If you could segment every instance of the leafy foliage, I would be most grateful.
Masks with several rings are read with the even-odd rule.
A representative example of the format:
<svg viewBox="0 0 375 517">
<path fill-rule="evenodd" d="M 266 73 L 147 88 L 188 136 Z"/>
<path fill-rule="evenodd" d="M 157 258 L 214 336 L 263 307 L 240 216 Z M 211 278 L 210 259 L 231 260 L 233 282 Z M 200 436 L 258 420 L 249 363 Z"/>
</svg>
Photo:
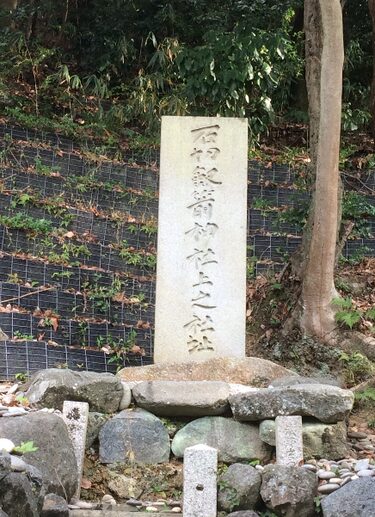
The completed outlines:
<svg viewBox="0 0 375 517">
<path fill-rule="evenodd" d="M 348 298 L 335 298 L 332 302 L 332 304 L 342 309 L 335 313 L 335 318 L 337 322 L 352 329 L 361 319 L 361 313 L 359 310 L 355 309 L 351 298 L 347 297 Z"/>
<path fill-rule="evenodd" d="M 375 205 L 371 204 L 370 200 L 360 193 L 349 191 L 344 194 L 342 208 L 342 216 L 343 220 L 352 220 L 355 224 L 353 231 L 353 235 L 360 237 L 372 237 L 369 228 L 368 217 L 375 217 Z"/>
<path fill-rule="evenodd" d="M 357 392 L 355 394 L 355 399 L 361 402 L 367 402 L 372 401 L 370 402 L 375 402 L 375 389 L 370 387 L 371 388 L 367 388 L 363 391 Z"/>
<path fill-rule="evenodd" d="M 276 113 L 285 110 L 290 99 L 292 83 L 302 71 L 300 40 L 294 27 L 299 0 L 282 2 L 258 0 L 250 3 L 237 0 L 228 4 L 217 0 L 180 0 L 176 2 L 141 0 L 130 2 L 114 0 L 104 3 L 98 0 L 57 4 L 49 0 L 37 2 L 20 2 L 12 13 L 7 13 L 6 26 L 0 37 L 0 92 L 3 112 L 14 117 L 25 125 L 36 115 L 42 123 L 51 126 L 58 120 L 59 129 L 69 134 L 91 131 L 96 134 L 121 133 L 120 127 L 134 123 L 152 129 L 156 128 L 161 115 L 191 113 L 249 115 L 252 132 L 256 135 L 274 119 Z M 14 96 L 15 82 L 18 92 Z"/>
<path fill-rule="evenodd" d="M 183 90 L 194 112 L 203 108 L 210 115 L 220 114 L 224 115 L 249 116 L 250 126 L 255 133 L 265 129 L 266 125 L 273 121 L 275 115 L 272 98 L 280 111 L 285 100 L 284 96 L 289 91 L 292 79 L 301 72 L 301 63 L 295 48 L 287 33 L 281 30 L 273 33 L 261 30 L 249 31 L 244 27 L 230 33 L 209 32 L 205 39 L 205 44 L 194 48 L 186 48 L 178 55 L 177 60 L 180 74 L 184 82 Z"/>
<path fill-rule="evenodd" d="M 220 0 L 184 0 L 168 1 L 134 0 L 128 3 L 122 0 L 66 2 L 18 0 L 16 9 L 2 11 L 2 30 L 0 34 L 0 110 L 26 125 L 58 129 L 69 135 L 89 134 L 106 135 L 114 141 L 125 133 L 124 126 L 155 130 L 162 114 L 217 114 L 244 115 L 249 117 L 252 134 L 256 136 L 280 116 L 306 119 L 306 102 L 301 102 L 301 89 L 303 70 L 303 53 L 300 34 L 303 23 L 303 2 L 299 0 L 264 0 L 224 2 Z M 367 109 L 371 72 L 371 28 L 366 0 L 346 2 L 344 7 L 346 51 L 343 119 L 345 128 L 354 129 L 364 127 L 370 118 Z"/>
<path fill-rule="evenodd" d="M 365 356 L 358 352 L 356 352 L 349 354 L 343 352 L 339 359 L 343 366 L 344 371 L 347 382 L 352 385 L 367 379 L 374 373 L 374 364 Z"/>
</svg>

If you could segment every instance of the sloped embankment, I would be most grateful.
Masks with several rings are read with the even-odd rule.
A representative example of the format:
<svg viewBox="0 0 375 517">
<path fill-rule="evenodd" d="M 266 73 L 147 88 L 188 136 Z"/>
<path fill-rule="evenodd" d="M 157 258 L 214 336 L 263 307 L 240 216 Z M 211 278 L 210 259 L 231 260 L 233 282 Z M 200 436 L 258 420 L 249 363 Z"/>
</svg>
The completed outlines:
<svg viewBox="0 0 375 517">
<path fill-rule="evenodd" d="M 53 366 L 100 371 L 114 371 L 125 360 L 127 364 L 146 364 L 152 362 L 153 342 L 158 191 L 158 155 L 154 150 L 136 154 L 129 151 L 121 162 L 106 158 L 92 148 L 80 148 L 73 142 L 58 136 L 6 126 L 0 126 L 0 327 L 10 339 L 0 344 L 0 377 L 4 378 Z M 280 271 L 288 257 L 300 244 L 304 215 L 310 198 L 306 190 L 306 170 L 294 171 L 288 167 L 276 165 L 265 167 L 256 162 L 249 162 L 248 215 L 248 274 L 255 275 L 268 271 Z M 361 221 L 361 231 L 344 245 L 344 257 L 375 254 L 375 217 Z M 364 198 L 369 205 L 375 206 L 375 197 L 367 194 L 373 190 L 374 174 L 369 172 L 358 184 L 346 184 L 349 189 L 365 185 Z"/>
</svg>

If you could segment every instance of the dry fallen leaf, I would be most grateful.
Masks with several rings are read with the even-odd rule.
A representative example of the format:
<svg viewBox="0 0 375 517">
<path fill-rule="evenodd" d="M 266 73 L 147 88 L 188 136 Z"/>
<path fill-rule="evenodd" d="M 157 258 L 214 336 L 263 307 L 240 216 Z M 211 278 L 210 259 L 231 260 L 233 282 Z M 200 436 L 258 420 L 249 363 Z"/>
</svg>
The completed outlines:
<svg viewBox="0 0 375 517">
<path fill-rule="evenodd" d="M 55 332 L 56 332 L 58 328 L 59 322 L 57 317 L 51 317 L 49 318 L 54 331 Z"/>
<path fill-rule="evenodd" d="M 130 350 L 131 353 L 143 356 L 145 355 L 145 350 L 141 347 L 137 345 L 134 345 Z"/>
<path fill-rule="evenodd" d="M 91 481 L 85 478 L 82 478 L 81 483 L 81 488 L 84 489 L 90 489 L 92 485 Z"/>
</svg>

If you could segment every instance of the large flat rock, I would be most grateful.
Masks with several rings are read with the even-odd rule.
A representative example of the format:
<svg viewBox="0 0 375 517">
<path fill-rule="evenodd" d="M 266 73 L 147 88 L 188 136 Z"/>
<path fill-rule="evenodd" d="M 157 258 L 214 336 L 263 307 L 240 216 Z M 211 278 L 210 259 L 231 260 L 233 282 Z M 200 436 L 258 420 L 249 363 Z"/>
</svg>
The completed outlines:
<svg viewBox="0 0 375 517">
<path fill-rule="evenodd" d="M 283 377 L 296 375 L 293 372 L 273 362 L 256 357 L 238 358 L 221 357 L 212 359 L 202 362 L 196 362 L 192 361 L 183 363 L 157 364 L 139 367 L 127 367 L 119 371 L 117 375 L 120 379 L 127 382 L 132 381 L 159 381 L 163 380 L 170 381 L 221 381 L 252 386 L 267 386 L 274 380 Z"/>
<path fill-rule="evenodd" d="M 180 515 L 181 516 L 183 514 L 170 511 L 164 511 L 166 510 L 156 512 L 152 511 L 140 511 L 137 507 L 131 506 L 125 503 L 118 503 L 114 506 L 106 505 L 101 509 L 98 508 L 94 509 L 71 509 L 69 512 L 69 517 L 135 517 L 135 513 L 139 517 L 160 517 L 161 514 L 164 517 Z"/>
<path fill-rule="evenodd" d="M 235 419 L 242 421 L 258 421 L 285 415 L 293 415 L 310 416 L 326 423 L 334 423 L 344 420 L 351 410 L 354 402 L 354 394 L 349 390 L 344 390 L 334 386 L 315 384 L 304 384 L 277 388 L 260 389 L 256 392 L 241 393 L 228 397 Z"/>
<path fill-rule="evenodd" d="M 133 388 L 132 392 L 138 406 L 147 410 L 157 415 L 178 417 L 181 416 L 213 416 L 222 415 L 229 410 L 228 398 L 230 393 L 230 388 L 227 383 L 218 381 L 149 381 L 147 382 L 142 382 Z"/>
<path fill-rule="evenodd" d="M 172 442 L 172 452 L 177 457 L 183 457 L 185 449 L 194 445 L 203 444 L 216 448 L 218 451 L 218 457 L 220 461 L 231 463 L 255 459 L 265 461 L 270 459 L 272 448 L 260 440 L 258 425 L 237 422 L 230 418 L 225 418 L 220 417 L 206 417 L 200 418 L 189 423 L 177 432 Z"/>
<path fill-rule="evenodd" d="M 32 378 L 26 396 L 30 403 L 39 407 L 45 407 L 61 409 L 65 400 L 88 402 L 90 410 L 105 413 L 113 413 L 117 411 L 121 400 L 124 394 L 124 389 L 119 379 L 112 374 L 108 373 L 84 372 L 78 372 L 67 369 L 48 369 L 37 372 Z"/>
</svg>

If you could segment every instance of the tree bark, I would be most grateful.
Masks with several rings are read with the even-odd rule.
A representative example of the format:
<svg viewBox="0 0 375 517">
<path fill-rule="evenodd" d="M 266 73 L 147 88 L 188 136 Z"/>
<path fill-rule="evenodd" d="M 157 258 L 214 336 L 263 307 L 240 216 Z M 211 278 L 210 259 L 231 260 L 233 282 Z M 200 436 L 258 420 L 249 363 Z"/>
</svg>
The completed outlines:
<svg viewBox="0 0 375 517">
<path fill-rule="evenodd" d="M 316 176 L 314 203 L 311 228 L 311 237 L 307 249 L 306 265 L 302 282 L 302 314 L 300 324 L 304 334 L 314 336 L 326 342 L 332 341 L 335 328 L 334 312 L 331 301 L 337 295 L 334 285 L 335 251 L 339 221 L 338 211 L 339 177 L 338 165 L 339 161 L 341 118 L 342 74 L 344 57 L 342 15 L 340 0 L 305 0 L 307 11 L 305 17 L 306 24 L 307 66 L 307 85 L 310 104 L 310 117 L 311 133 L 310 140 L 312 163 Z"/>
<path fill-rule="evenodd" d="M 370 100 L 370 108 L 372 119 L 372 135 L 374 139 L 375 144 L 375 0 L 368 0 L 369 10 L 372 22 L 372 42 L 373 62 L 372 83 L 371 87 Z"/>
<path fill-rule="evenodd" d="M 8 14 L 3 15 L 1 20 L 0 21 L 0 27 L 8 27 L 14 29 L 14 24 L 12 20 L 12 14 L 14 10 L 18 7 L 18 0 L 0 0 L 0 9 L 3 9 Z"/>
<path fill-rule="evenodd" d="M 317 154 L 317 150 L 319 130 L 320 108 L 321 72 L 322 40 L 322 33 L 320 7 L 319 0 L 305 0 L 304 9 L 305 54 L 305 70 L 309 110 L 309 141 L 311 164 L 314 173 L 317 165 L 314 162 Z"/>
<path fill-rule="evenodd" d="M 0 8 L 7 10 L 12 11 L 16 9 L 18 4 L 18 0 L 0 0 Z"/>
</svg>

